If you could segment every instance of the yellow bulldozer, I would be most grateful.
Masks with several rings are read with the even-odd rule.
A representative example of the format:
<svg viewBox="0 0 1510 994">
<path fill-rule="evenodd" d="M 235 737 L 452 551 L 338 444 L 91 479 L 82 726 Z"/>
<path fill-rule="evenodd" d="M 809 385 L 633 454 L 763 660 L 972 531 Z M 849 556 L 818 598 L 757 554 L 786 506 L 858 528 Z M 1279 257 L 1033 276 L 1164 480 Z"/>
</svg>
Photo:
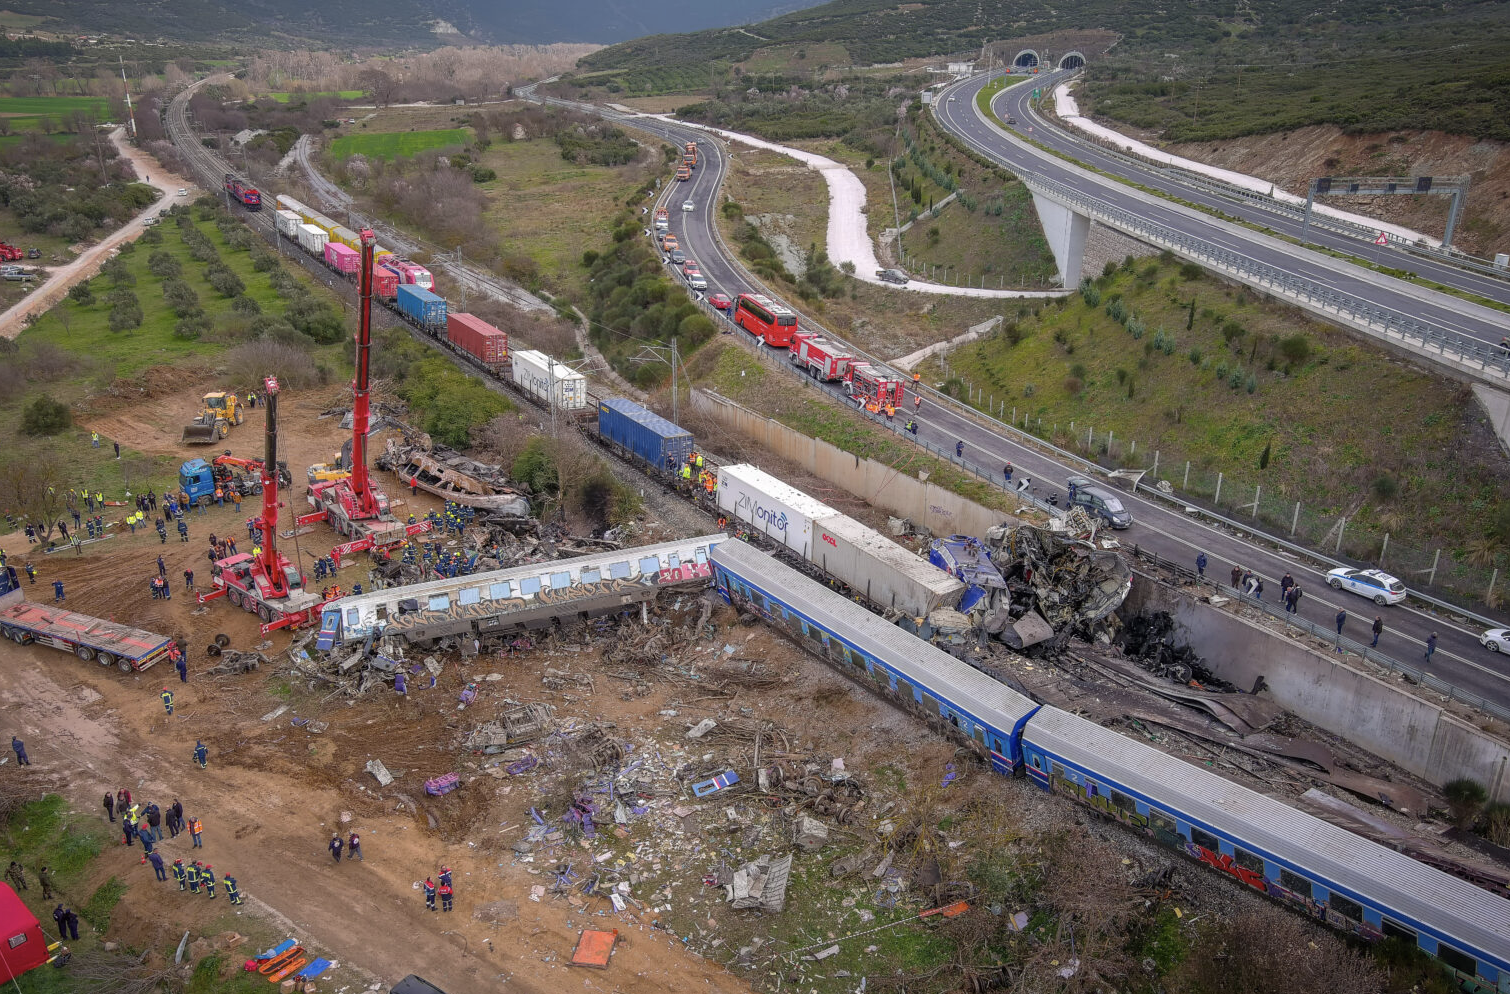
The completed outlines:
<svg viewBox="0 0 1510 994">
<path fill-rule="evenodd" d="M 226 437 L 233 425 L 240 425 L 244 420 L 244 406 L 235 392 L 216 391 L 203 395 L 201 413 L 183 429 L 181 442 L 189 444 L 212 444 Z"/>
</svg>

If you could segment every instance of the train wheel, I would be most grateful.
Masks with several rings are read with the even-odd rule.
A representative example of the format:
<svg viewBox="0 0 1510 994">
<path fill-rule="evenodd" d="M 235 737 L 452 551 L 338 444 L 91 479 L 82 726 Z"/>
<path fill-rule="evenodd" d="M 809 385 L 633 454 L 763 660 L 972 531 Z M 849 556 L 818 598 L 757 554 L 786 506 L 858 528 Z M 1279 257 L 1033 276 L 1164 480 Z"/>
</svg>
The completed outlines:
<svg viewBox="0 0 1510 994">
<path fill-rule="evenodd" d="M 206 654 L 212 658 L 221 655 L 221 646 L 213 642 L 206 646 Z"/>
<path fill-rule="evenodd" d="M 108 667 L 112 665 L 116 662 L 115 658 L 110 652 L 100 652 L 96 658 L 98 662 L 101 666 Z"/>
<path fill-rule="evenodd" d="M 217 647 L 222 648 L 226 647 L 230 644 L 231 640 L 229 636 L 223 633 L 219 633 L 214 637 L 214 641 Z"/>
<path fill-rule="evenodd" d="M 94 657 L 95 653 L 90 647 L 83 645 L 79 645 L 75 651 L 76 655 L 82 660 L 86 662 L 91 661 Z"/>
</svg>

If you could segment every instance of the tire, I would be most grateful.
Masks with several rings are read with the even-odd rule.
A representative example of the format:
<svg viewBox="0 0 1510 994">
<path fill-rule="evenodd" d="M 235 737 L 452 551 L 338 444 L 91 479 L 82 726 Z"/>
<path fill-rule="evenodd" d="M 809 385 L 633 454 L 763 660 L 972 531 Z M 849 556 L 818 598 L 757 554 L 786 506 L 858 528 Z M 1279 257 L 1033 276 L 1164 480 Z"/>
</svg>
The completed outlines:
<svg viewBox="0 0 1510 994">
<path fill-rule="evenodd" d="M 86 662 L 93 661 L 95 654 L 94 650 L 87 646 L 83 645 L 79 645 L 75 650 L 75 654 L 82 660 Z"/>
<path fill-rule="evenodd" d="M 1328 581 L 1329 584 L 1333 589 L 1340 590 L 1342 586 L 1341 580 L 1334 578 Z"/>
<path fill-rule="evenodd" d="M 1375 604 L 1382 607 L 1387 605 L 1387 599 L 1382 595 L 1376 595 L 1373 599 Z"/>
<path fill-rule="evenodd" d="M 252 485 L 251 490 L 251 494 L 255 496 L 260 496 L 263 492 L 263 487 L 261 483 L 257 482 Z"/>
<path fill-rule="evenodd" d="M 1500 642 L 1492 640 L 1485 645 L 1490 651 L 1497 654 L 1505 651 L 1505 647 Z"/>
<path fill-rule="evenodd" d="M 259 617 L 265 624 L 272 620 L 272 612 L 266 604 L 259 604 L 256 608 L 256 612 Z"/>
<path fill-rule="evenodd" d="M 242 604 L 242 596 L 239 591 L 232 589 L 227 596 L 228 600 L 235 606 L 240 607 Z"/>
<path fill-rule="evenodd" d="M 24 646 L 33 644 L 35 639 L 32 633 L 24 631 L 18 631 L 15 639 L 16 643 Z"/>
<path fill-rule="evenodd" d="M 122 672 L 127 673 L 133 672 L 134 668 L 132 663 L 129 659 L 122 657 L 117 660 L 118 667 Z"/>
<path fill-rule="evenodd" d="M 216 431 L 217 429 L 217 437 L 223 439 L 227 437 L 229 433 L 230 425 L 227 421 L 222 420 L 217 422 Z"/>
<path fill-rule="evenodd" d="M 213 642 L 208 644 L 205 650 L 207 656 L 213 657 L 217 657 L 221 655 L 221 646 Z"/>
<path fill-rule="evenodd" d="M 116 662 L 116 658 L 110 652 L 100 652 L 96 657 L 97 662 L 102 666 L 107 667 L 111 666 Z"/>
<path fill-rule="evenodd" d="M 230 644 L 231 640 L 229 636 L 223 633 L 219 633 L 214 637 L 214 641 L 217 647 L 222 648 L 226 647 Z"/>
</svg>

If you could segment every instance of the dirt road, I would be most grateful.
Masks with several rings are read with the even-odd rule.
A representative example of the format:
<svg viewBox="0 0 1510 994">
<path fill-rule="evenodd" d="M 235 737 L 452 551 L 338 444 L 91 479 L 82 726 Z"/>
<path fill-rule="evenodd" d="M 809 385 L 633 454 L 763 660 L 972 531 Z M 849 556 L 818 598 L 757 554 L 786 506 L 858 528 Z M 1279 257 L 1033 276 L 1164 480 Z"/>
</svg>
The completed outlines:
<svg viewBox="0 0 1510 994">
<path fill-rule="evenodd" d="M 191 182 L 168 173 L 155 159 L 124 141 L 123 129 L 117 129 L 109 135 L 120 154 L 131 162 L 137 174 L 162 194 L 158 201 L 138 214 L 126 224 L 83 252 L 79 257 L 63 266 L 52 268 L 47 279 L 22 300 L 0 315 L 0 337 L 15 339 L 24 328 L 29 317 L 43 313 L 63 298 L 72 286 L 95 275 L 101 266 L 122 243 L 136 239 L 145 229 L 144 220 L 175 201 L 177 189 L 188 189 L 191 197 L 198 192 Z"/>
</svg>

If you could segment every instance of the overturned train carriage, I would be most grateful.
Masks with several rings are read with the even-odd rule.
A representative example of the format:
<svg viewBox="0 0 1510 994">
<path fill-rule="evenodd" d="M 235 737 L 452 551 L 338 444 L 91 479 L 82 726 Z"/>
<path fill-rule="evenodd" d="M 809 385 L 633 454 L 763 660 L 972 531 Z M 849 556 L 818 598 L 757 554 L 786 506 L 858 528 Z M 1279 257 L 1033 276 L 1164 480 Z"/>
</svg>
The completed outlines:
<svg viewBox="0 0 1510 994">
<path fill-rule="evenodd" d="M 325 606 L 316 646 L 327 651 L 357 645 L 381 637 L 394 637 L 424 647 L 450 635 L 482 636 L 534 629 L 618 612 L 652 600 L 660 590 L 686 583 L 706 585 L 712 574 L 710 552 L 726 536 L 717 534 L 387 589 L 339 599 Z"/>
</svg>

